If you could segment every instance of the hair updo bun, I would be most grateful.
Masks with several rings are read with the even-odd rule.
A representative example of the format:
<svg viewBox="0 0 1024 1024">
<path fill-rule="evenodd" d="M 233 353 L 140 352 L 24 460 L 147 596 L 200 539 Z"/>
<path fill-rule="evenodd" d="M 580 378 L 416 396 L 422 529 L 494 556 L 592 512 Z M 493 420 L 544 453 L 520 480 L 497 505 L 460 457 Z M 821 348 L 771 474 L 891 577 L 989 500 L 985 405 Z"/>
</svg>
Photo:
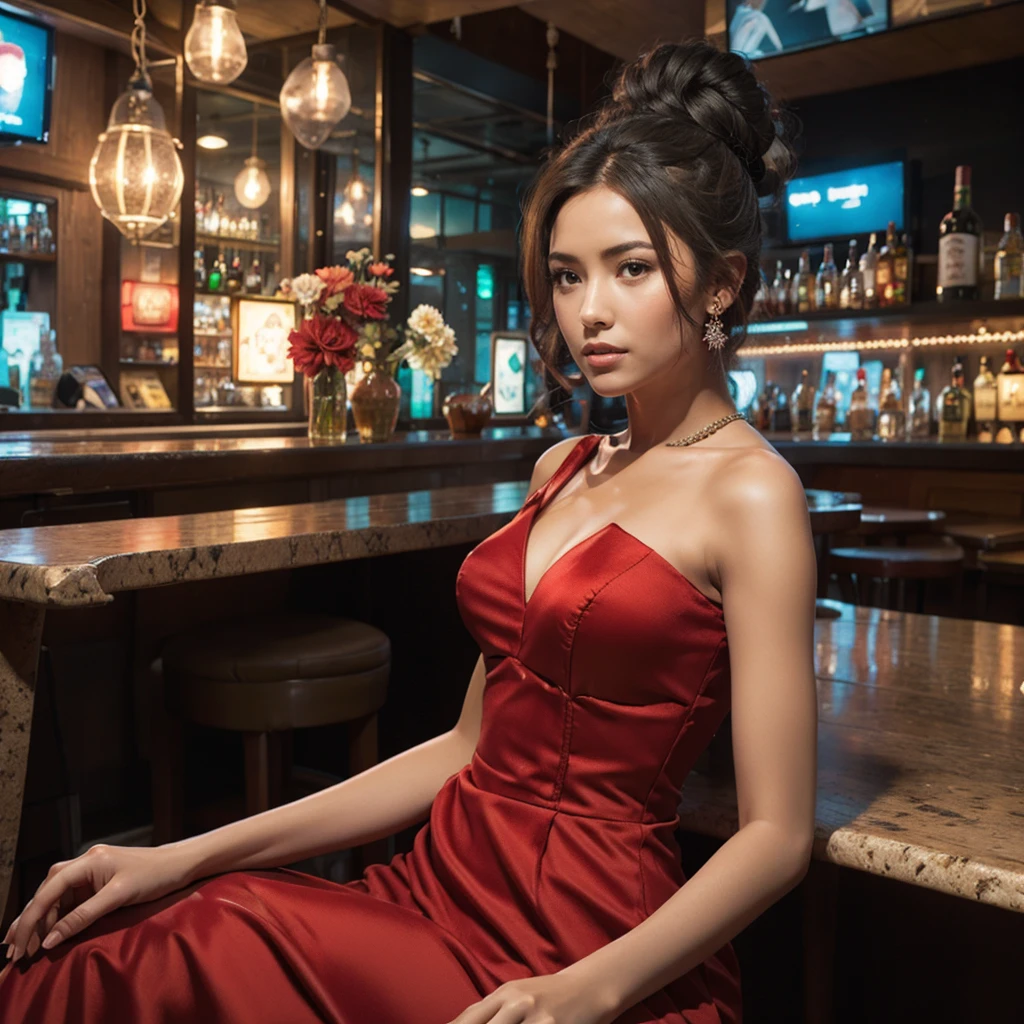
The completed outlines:
<svg viewBox="0 0 1024 1024">
<path fill-rule="evenodd" d="M 752 176 L 758 196 L 776 195 L 795 170 L 795 155 L 785 138 L 786 130 L 780 112 L 774 109 L 768 90 L 757 78 L 748 60 L 737 53 L 723 52 L 703 41 L 677 44 L 663 43 L 624 67 L 615 85 L 606 116 L 654 115 L 694 126 L 732 151 Z"/>
<path fill-rule="evenodd" d="M 531 312 L 531 338 L 553 376 L 566 388 L 575 383 L 561 371 L 569 354 L 554 317 L 547 258 L 554 221 L 565 202 L 575 194 L 601 185 L 620 193 L 635 209 L 643 222 L 663 268 L 674 266 L 668 237 L 670 232 L 688 245 L 696 261 L 694 289 L 702 292 L 728 282 L 735 291 L 735 300 L 721 316 L 729 340 L 721 351 L 722 366 L 728 366 L 745 337 L 746 320 L 759 284 L 762 229 L 759 197 L 777 198 L 797 163 L 791 142 L 797 119 L 779 110 L 744 56 L 720 51 L 705 41 L 660 44 L 623 67 L 614 80 L 610 97 L 596 113 L 580 120 L 548 159 L 527 191 L 524 203 L 521 254 L 523 280 Z M 686 308 L 694 296 L 681 294 L 675 274 L 665 275 L 679 318 L 699 330 L 702 326 Z M 747 271 L 740 283 L 727 257 L 736 252 L 746 257 Z"/>
</svg>

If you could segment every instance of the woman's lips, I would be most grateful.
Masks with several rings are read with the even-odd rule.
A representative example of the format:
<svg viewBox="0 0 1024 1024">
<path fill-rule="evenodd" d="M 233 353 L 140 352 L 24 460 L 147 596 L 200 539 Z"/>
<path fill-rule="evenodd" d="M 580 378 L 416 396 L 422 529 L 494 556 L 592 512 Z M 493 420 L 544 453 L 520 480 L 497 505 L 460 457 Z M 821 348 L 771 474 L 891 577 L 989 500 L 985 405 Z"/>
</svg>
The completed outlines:
<svg viewBox="0 0 1024 1024">
<path fill-rule="evenodd" d="M 599 351 L 590 353 L 584 356 L 590 366 L 597 368 L 606 368 L 616 365 L 618 362 L 626 353 L 625 351 Z"/>
</svg>

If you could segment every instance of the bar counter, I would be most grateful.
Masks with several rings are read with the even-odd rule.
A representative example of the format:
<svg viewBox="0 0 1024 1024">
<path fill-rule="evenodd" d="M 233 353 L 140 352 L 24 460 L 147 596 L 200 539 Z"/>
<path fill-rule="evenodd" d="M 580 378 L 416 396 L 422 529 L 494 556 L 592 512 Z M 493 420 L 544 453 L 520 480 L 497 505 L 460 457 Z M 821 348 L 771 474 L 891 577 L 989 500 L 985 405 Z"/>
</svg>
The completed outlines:
<svg viewBox="0 0 1024 1024">
<path fill-rule="evenodd" d="M 308 500 L 347 496 L 338 491 L 338 479 L 359 476 L 361 493 L 491 482 L 501 479 L 528 479 L 532 465 L 543 450 L 567 434 L 559 429 L 528 426 L 488 427 L 477 439 L 453 440 L 447 431 L 399 431 L 390 443 L 360 444 L 354 432 L 341 445 L 311 446 L 302 428 L 263 427 L 255 430 L 184 427 L 148 431 L 110 430 L 55 431 L 0 435 L 0 499 L 36 495 L 69 495 L 118 491 L 141 492 L 218 486 L 228 481 L 263 482 L 287 481 L 308 489 Z M 832 487 L 815 479 L 818 469 L 969 471 L 1024 475 L 1024 445 L 939 442 L 933 439 L 909 442 L 852 442 L 846 433 L 835 433 L 828 440 L 794 439 L 791 434 L 768 434 L 766 438 L 800 473 L 806 485 Z M 179 509 L 159 505 L 140 510 L 141 514 L 168 514 Z M 283 500 L 305 500 L 307 495 L 294 493 Z"/>
<path fill-rule="evenodd" d="M 844 606 L 840 619 L 816 622 L 816 657 L 821 713 L 817 856 L 835 863 L 1012 910 L 1024 911 L 1023 756 L 1016 741 L 1024 715 L 1024 628 Z M 17 839 L 42 620 L 47 606 L 93 607 L 110 602 L 116 592 L 456 545 L 484 538 L 514 517 L 529 486 L 522 481 L 251 510 L 0 532 L 0 769 L 8 782 L 0 795 L 0 902 L 6 898 Z M 682 826 L 714 837 L 728 836 L 737 827 L 733 782 L 695 772 L 687 783 L 680 810 Z"/>
</svg>

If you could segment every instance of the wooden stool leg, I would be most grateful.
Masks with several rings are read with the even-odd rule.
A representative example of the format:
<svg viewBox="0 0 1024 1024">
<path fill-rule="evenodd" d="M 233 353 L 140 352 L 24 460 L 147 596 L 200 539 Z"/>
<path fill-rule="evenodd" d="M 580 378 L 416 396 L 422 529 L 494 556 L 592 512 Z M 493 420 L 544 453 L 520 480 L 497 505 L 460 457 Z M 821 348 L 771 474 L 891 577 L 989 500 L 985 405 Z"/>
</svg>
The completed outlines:
<svg viewBox="0 0 1024 1024">
<path fill-rule="evenodd" d="M 246 814 L 250 816 L 269 809 L 269 767 L 268 732 L 245 732 L 244 737 L 245 755 L 246 801 Z"/>
<path fill-rule="evenodd" d="M 268 736 L 268 785 L 269 807 L 280 806 L 282 793 L 282 734 L 278 732 L 270 732 Z"/>
<path fill-rule="evenodd" d="M 355 776 L 378 763 L 378 724 L 377 713 L 348 722 L 349 755 L 349 766 L 350 776 Z M 361 846 L 352 847 L 352 867 L 355 877 L 361 875 L 366 866 L 376 863 L 387 863 L 389 859 L 389 845 L 387 836 Z"/>
<path fill-rule="evenodd" d="M 184 838 L 183 791 L 183 723 L 180 718 L 164 710 L 161 700 L 156 700 L 154 709 L 151 739 L 151 793 L 153 816 L 153 845 L 159 845 Z"/>
</svg>

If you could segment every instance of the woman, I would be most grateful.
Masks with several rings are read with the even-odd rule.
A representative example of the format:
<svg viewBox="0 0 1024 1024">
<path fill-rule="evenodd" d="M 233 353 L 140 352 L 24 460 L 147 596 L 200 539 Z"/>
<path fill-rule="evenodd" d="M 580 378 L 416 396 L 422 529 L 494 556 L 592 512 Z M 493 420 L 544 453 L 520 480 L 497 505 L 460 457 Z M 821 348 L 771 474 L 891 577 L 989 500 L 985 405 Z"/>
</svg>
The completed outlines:
<svg viewBox="0 0 1024 1024">
<path fill-rule="evenodd" d="M 815 568 L 805 497 L 795 472 L 732 410 L 723 366 L 738 343 L 758 279 L 759 197 L 777 189 L 790 163 L 768 100 L 743 58 L 698 43 L 660 46 L 624 69 L 606 109 L 543 168 L 526 201 L 523 254 L 535 342 L 554 372 L 567 351 L 601 396 L 626 395 L 630 425 L 620 436 L 567 437 L 540 456 L 521 513 L 469 553 L 458 574 L 455 596 L 481 651 L 458 724 L 450 731 L 327 791 L 157 850 L 101 847 L 55 867 L 8 934 L 19 957 L 0 980 L 0 1018 L 14 1020 L 228 1020 L 362 1024 L 704 1024 L 741 1020 L 739 973 L 729 939 L 800 880 L 809 864 L 814 818 L 816 702 L 812 650 Z M 740 830 L 687 882 L 674 836 L 680 787 L 731 705 Z M 411 851 L 343 886 L 275 866 L 387 835 L 428 815 Z"/>
</svg>

